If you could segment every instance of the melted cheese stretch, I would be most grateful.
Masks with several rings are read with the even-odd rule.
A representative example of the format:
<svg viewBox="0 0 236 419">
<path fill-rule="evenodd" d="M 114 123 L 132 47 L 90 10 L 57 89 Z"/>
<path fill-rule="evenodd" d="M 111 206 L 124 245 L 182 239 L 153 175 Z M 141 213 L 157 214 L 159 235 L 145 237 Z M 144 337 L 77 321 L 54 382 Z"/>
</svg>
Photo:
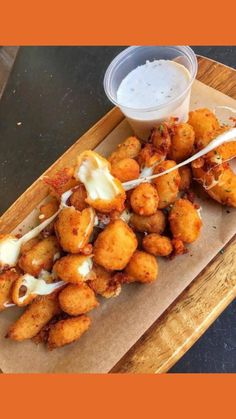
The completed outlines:
<svg viewBox="0 0 236 419">
<path fill-rule="evenodd" d="M 93 262 L 91 258 L 89 257 L 78 267 L 78 271 L 81 276 L 85 278 L 90 272 L 92 268 L 93 264 Z"/>
<path fill-rule="evenodd" d="M 75 177 L 85 185 L 89 199 L 94 201 L 98 199 L 100 200 L 109 201 L 113 200 L 121 191 L 113 176 L 111 175 L 110 171 L 110 167 L 108 161 L 96 153 L 92 151 L 89 151 L 82 153 L 79 159 L 79 163 L 75 173 Z"/>
<path fill-rule="evenodd" d="M 48 273 L 48 276 L 50 276 L 49 272 L 43 271 L 42 270 L 40 278 L 35 278 L 35 277 L 29 274 L 24 274 L 22 277 L 22 281 L 21 286 L 27 287 L 26 288 L 26 292 L 23 296 L 18 298 L 19 302 L 19 303 L 23 303 L 30 295 L 48 295 L 55 291 L 57 289 L 62 287 L 65 283 L 64 281 L 60 281 L 55 283 L 47 284 L 43 278 L 46 278 Z"/>
</svg>

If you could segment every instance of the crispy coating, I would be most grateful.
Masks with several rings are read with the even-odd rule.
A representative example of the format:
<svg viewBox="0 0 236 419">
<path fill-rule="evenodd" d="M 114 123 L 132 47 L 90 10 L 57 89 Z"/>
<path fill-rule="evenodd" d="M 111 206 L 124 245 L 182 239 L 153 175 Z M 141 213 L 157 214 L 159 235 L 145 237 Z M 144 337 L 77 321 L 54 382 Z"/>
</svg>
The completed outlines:
<svg viewBox="0 0 236 419">
<path fill-rule="evenodd" d="M 236 143 L 235 141 L 231 141 L 233 142 L 230 142 L 223 144 L 216 149 L 217 153 L 221 156 L 222 162 L 224 162 L 236 157 Z"/>
<path fill-rule="evenodd" d="M 152 184 L 148 183 L 140 183 L 132 192 L 130 198 L 130 203 L 132 208 L 135 213 L 139 215 L 148 216 L 153 215 L 157 211 L 159 200 L 158 194 L 156 189 Z"/>
<path fill-rule="evenodd" d="M 74 187 L 78 184 L 78 182 L 74 177 L 74 167 L 67 167 L 60 170 L 54 174 L 51 178 L 49 177 L 44 177 L 44 182 L 49 186 L 51 195 L 56 197 L 59 201 L 61 196 L 65 191 L 66 191 Z"/>
<path fill-rule="evenodd" d="M 88 329 L 91 323 L 90 318 L 84 315 L 77 317 L 69 318 L 65 320 L 61 320 L 55 324 L 50 327 L 48 339 L 48 346 L 49 350 L 54 350 L 52 349 L 58 348 L 73 342 L 79 339 Z"/>
<path fill-rule="evenodd" d="M 177 169 L 179 170 L 180 180 L 179 190 L 181 191 L 185 191 L 189 189 L 192 182 L 192 172 L 190 167 L 188 166 L 184 166 Z"/>
<path fill-rule="evenodd" d="M 32 246 L 30 250 L 23 252 L 20 258 L 18 263 L 20 268 L 25 272 L 36 277 L 38 276 L 42 269 L 50 271 L 53 265 L 54 261 L 56 257 L 60 257 L 60 247 L 58 242 L 55 236 L 50 236 L 43 239 L 37 243 Z"/>
<path fill-rule="evenodd" d="M 133 180 L 138 178 L 140 170 L 139 165 L 136 160 L 129 158 L 125 158 L 125 159 L 114 161 L 111 166 L 111 174 L 122 182 L 125 182 Z"/>
<path fill-rule="evenodd" d="M 115 162 L 128 158 L 135 159 L 139 153 L 141 149 L 141 144 L 139 140 L 134 136 L 130 136 L 132 137 L 128 137 L 125 141 L 118 145 L 117 149 L 112 153 L 108 160 L 109 160 L 112 165 L 115 161 L 117 161 Z"/>
<path fill-rule="evenodd" d="M 159 153 L 153 144 L 146 144 L 141 150 L 138 156 L 137 155 L 137 160 L 141 168 L 150 167 L 152 167 L 154 164 L 158 164 L 159 163 L 164 159 L 163 154 L 164 153 Z"/>
<path fill-rule="evenodd" d="M 187 253 L 187 249 L 186 249 L 184 244 L 182 240 L 178 239 L 172 239 L 173 250 L 173 254 L 174 256 L 181 255 Z"/>
<path fill-rule="evenodd" d="M 40 223 L 41 223 L 52 216 L 52 215 L 56 213 L 59 207 L 59 204 L 57 199 L 53 195 L 48 202 L 40 206 L 39 213 L 39 219 Z"/>
<path fill-rule="evenodd" d="M 219 122 L 213 112 L 206 108 L 201 108 L 196 110 L 189 113 L 189 118 L 188 123 L 192 126 L 195 133 L 195 137 L 196 149 L 200 149 L 206 146 L 214 137 L 215 133 L 220 127 Z"/>
<path fill-rule="evenodd" d="M 141 216 L 137 214 L 132 214 L 129 224 L 134 230 L 143 233 L 156 233 L 161 234 L 165 230 L 166 224 L 166 218 L 164 214 L 161 210 L 156 210 L 158 211 L 154 214 L 150 216 Z"/>
<path fill-rule="evenodd" d="M 153 129 L 151 134 L 150 141 L 159 153 L 161 155 L 165 158 L 168 152 L 171 145 L 171 139 L 170 132 L 168 125 L 165 123 L 161 123 L 159 126 Z"/>
<path fill-rule="evenodd" d="M 126 282 L 135 282 L 135 281 L 144 283 L 148 283 L 153 282 L 157 279 L 158 273 L 158 264 L 156 258 L 152 255 L 143 251 L 136 251 L 133 255 L 125 269 L 125 273 L 127 276 Z"/>
<path fill-rule="evenodd" d="M 41 241 L 41 239 L 38 235 L 38 237 L 33 238 L 22 244 L 21 249 L 21 254 L 23 254 L 27 252 L 35 245 Z"/>
<path fill-rule="evenodd" d="M 204 170 L 204 166 L 199 168 L 197 160 L 192 166 L 193 173 L 194 177 L 198 182 L 202 184 L 209 196 L 221 204 L 229 206 L 236 207 L 236 175 L 230 167 L 228 163 L 224 163 L 214 167 L 212 167 L 210 171 Z"/>
<path fill-rule="evenodd" d="M 161 176 L 157 178 L 152 181 L 156 188 L 158 193 L 159 199 L 159 203 L 158 208 L 161 209 L 165 208 L 174 202 L 177 198 L 179 190 L 180 182 L 180 177 L 178 169 L 177 169 L 165 175 Z M 166 170 L 175 166 L 177 164 L 171 160 L 166 160 L 154 168 L 154 174 L 160 173 Z"/>
<path fill-rule="evenodd" d="M 195 241 L 198 237 L 202 226 L 202 222 L 197 211 L 194 206 L 189 200 L 185 199 L 180 199 L 176 201 L 171 209 L 169 216 L 170 228 L 174 238 L 179 239 L 186 243 L 191 243 Z"/>
<path fill-rule="evenodd" d="M 98 265 L 94 264 L 93 269 L 94 274 L 95 272 L 95 279 L 91 281 L 88 281 L 88 285 L 92 288 L 95 293 L 107 298 L 118 296 L 121 290 L 121 285 L 116 279 L 118 278 L 111 272 L 106 270 L 102 267 Z"/>
<path fill-rule="evenodd" d="M 12 286 L 19 276 L 19 275 L 16 270 L 15 268 L 8 270 L 0 274 L 0 312 L 7 308 L 3 305 L 6 303 L 11 302 L 11 296 Z"/>
<path fill-rule="evenodd" d="M 88 207 L 88 205 L 86 201 L 87 197 L 87 193 L 84 185 L 82 183 L 78 185 L 75 190 L 72 194 L 69 199 L 71 205 L 75 207 L 76 210 L 81 211 L 86 208 Z"/>
<path fill-rule="evenodd" d="M 153 233 L 144 237 L 142 243 L 144 250 L 149 253 L 155 256 L 169 256 L 172 252 L 173 251 L 173 247 L 171 241 L 169 237 L 164 236 L 154 233 Z"/>
<path fill-rule="evenodd" d="M 53 267 L 53 272 L 61 279 L 66 282 L 69 282 L 73 284 L 78 284 L 87 280 L 90 279 L 90 273 L 92 266 L 92 261 L 90 257 L 84 255 L 78 254 L 72 255 L 67 255 L 63 257 L 56 262 Z"/>
<path fill-rule="evenodd" d="M 72 316 L 77 316 L 88 312 L 99 305 L 99 304 L 96 298 L 93 290 L 85 283 L 79 284 L 70 284 L 61 291 L 58 298 L 61 309 L 68 314 Z"/>
<path fill-rule="evenodd" d="M 73 207 L 69 207 L 61 210 L 56 221 L 54 226 L 57 237 L 62 248 L 66 251 L 72 253 L 77 253 L 82 252 L 84 247 L 88 244 L 90 236 L 92 232 L 94 227 L 95 213 L 92 208 L 85 208 L 82 212 L 78 211 Z"/>
<path fill-rule="evenodd" d="M 60 312 L 57 294 L 55 293 L 50 295 L 37 297 L 26 309 L 22 315 L 17 319 L 15 323 L 11 325 L 6 337 L 10 338 L 17 341 L 22 341 L 26 339 L 30 339 L 38 334 L 41 329 L 57 314 Z"/>
<path fill-rule="evenodd" d="M 111 222 L 98 236 L 95 242 L 94 247 L 94 262 L 108 270 L 122 270 L 126 266 L 137 247 L 137 240 L 135 235 L 131 228 L 122 220 L 120 219 Z"/>
<path fill-rule="evenodd" d="M 169 159 L 173 160 L 178 163 L 190 157 L 193 152 L 194 143 L 195 139 L 195 135 L 192 126 L 187 123 L 181 123 L 173 126 L 172 131 L 171 142 L 171 146 L 168 155 Z"/>
</svg>

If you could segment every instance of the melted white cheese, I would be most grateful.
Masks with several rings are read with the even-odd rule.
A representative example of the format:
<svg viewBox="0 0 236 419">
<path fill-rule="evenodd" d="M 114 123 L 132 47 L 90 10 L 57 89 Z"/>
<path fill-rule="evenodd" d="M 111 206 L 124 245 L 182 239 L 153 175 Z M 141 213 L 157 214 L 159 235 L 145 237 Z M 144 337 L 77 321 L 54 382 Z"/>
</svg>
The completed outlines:
<svg viewBox="0 0 236 419">
<path fill-rule="evenodd" d="M 46 295 L 50 294 L 56 290 L 66 284 L 65 283 L 64 281 L 60 281 L 55 283 L 47 284 L 44 279 L 36 278 L 33 276 L 29 274 L 25 274 L 22 276 L 23 282 L 22 280 L 21 286 L 25 286 L 27 290 L 25 294 L 21 297 L 19 297 L 19 303 L 23 303 L 26 298 L 30 295 Z"/>
<path fill-rule="evenodd" d="M 92 268 L 93 264 L 92 260 L 91 258 L 88 258 L 79 266 L 78 270 L 79 274 L 83 277 L 86 277 L 90 272 Z"/>
</svg>

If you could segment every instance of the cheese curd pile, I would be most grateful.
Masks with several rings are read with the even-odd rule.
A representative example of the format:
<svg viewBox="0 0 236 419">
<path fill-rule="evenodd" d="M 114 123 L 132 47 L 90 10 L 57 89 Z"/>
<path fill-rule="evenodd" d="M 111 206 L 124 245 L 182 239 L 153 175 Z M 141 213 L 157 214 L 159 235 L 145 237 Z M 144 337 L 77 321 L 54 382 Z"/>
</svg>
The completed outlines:
<svg viewBox="0 0 236 419">
<path fill-rule="evenodd" d="M 150 284 L 158 279 L 158 257 L 170 258 L 186 253 L 188 244 L 194 242 L 199 237 L 202 225 L 199 208 L 195 202 L 191 186 L 194 180 L 200 183 L 210 197 L 222 204 L 236 207 L 236 176 L 227 162 L 236 156 L 236 143 L 232 141 L 219 147 L 187 166 L 175 169 L 176 164 L 183 161 L 210 143 L 215 137 L 230 128 L 221 126 L 214 113 L 207 109 L 199 109 L 190 113 L 188 123 L 180 123 L 173 119 L 154 128 L 147 143 L 142 143 L 134 136 L 128 138 L 106 159 L 93 151 L 86 151 L 79 155 L 75 167 L 64 168 L 52 177 L 43 179 L 49 187 L 50 197 L 39 209 L 39 225 L 22 237 L 6 235 L 0 237 L 0 311 L 16 305 L 24 308 L 23 314 L 9 327 L 6 337 L 19 342 L 30 338 L 36 343 L 44 342 L 50 350 L 64 346 L 80 338 L 90 328 L 91 320 L 87 313 L 99 306 L 98 296 L 109 298 L 118 296 L 123 285 L 134 282 Z M 174 168 L 171 172 L 155 178 L 150 182 L 144 180 L 145 176 L 164 173 L 168 168 Z M 125 183 L 141 178 L 143 182 L 126 191 Z"/>
</svg>

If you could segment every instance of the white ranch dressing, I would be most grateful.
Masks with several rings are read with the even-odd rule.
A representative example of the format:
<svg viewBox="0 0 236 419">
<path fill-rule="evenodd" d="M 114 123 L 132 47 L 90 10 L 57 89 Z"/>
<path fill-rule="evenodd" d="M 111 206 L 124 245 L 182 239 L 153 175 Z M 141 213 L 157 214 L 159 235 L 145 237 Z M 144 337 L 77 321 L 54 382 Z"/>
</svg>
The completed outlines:
<svg viewBox="0 0 236 419">
<path fill-rule="evenodd" d="M 161 60 L 147 61 L 130 72 L 122 81 L 117 91 L 117 102 L 123 106 L 131 107 L 134 109 L 144 109 L 159 106 L 167 103 L 179 96 L 188 86 L 191 77 L 189 72 L 186 67 L 174 61 L 161 59 Z"/>
</svg>

